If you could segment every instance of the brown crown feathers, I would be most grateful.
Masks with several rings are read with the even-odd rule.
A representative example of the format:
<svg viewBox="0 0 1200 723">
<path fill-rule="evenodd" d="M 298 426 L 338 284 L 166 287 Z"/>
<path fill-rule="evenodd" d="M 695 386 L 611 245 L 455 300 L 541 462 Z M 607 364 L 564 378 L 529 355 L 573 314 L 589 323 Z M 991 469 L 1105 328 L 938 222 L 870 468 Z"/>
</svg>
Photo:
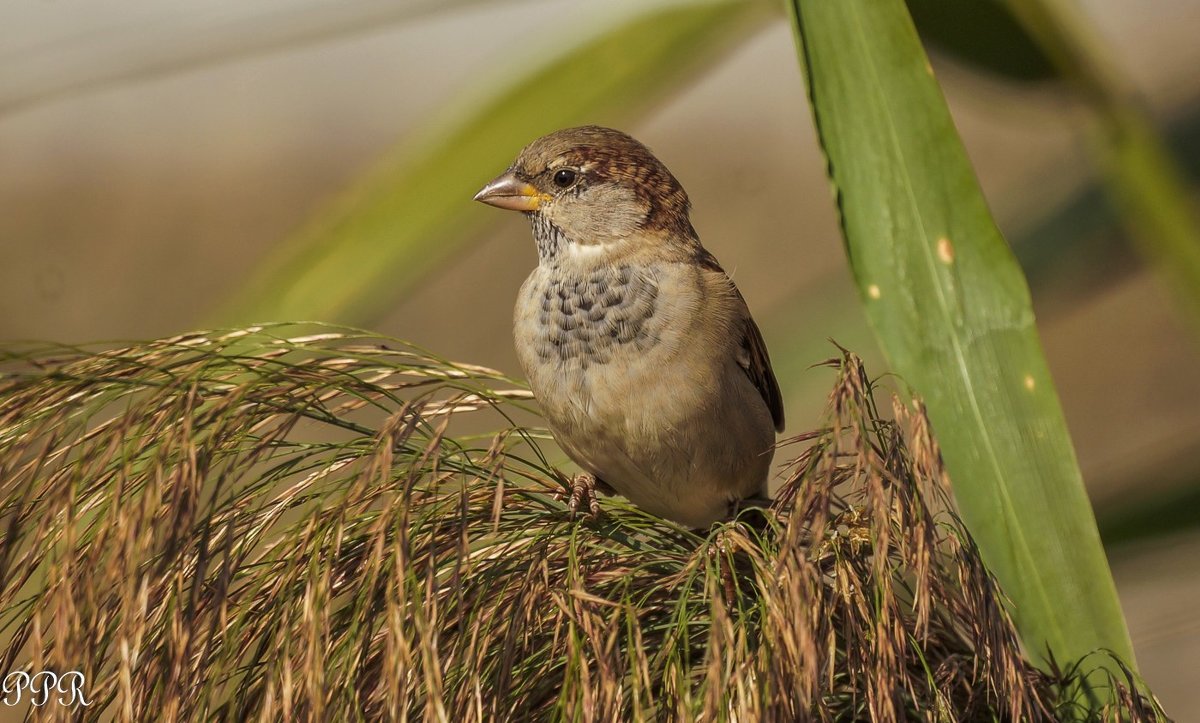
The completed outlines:
<svg viewBox="0 0 1200 723">
<path fill-rule="evenodd" d="M 600 126 L 584 126 L 557 131 L 538 139 L 523 149 L 508 171 L 548 193 L 557 191 L 553 177 L 558 170 L 566 168 L 579 173 L 577 189 L 592 183 L 613 182 L 629 188 L 648 209 L 642 228 L 648 231 L 660 230 L 676 232 L 688 237 L 696 237 L 689 219 L 690 201 L 681 184 L 645 145 L 625 133 Z"/>
</svg>

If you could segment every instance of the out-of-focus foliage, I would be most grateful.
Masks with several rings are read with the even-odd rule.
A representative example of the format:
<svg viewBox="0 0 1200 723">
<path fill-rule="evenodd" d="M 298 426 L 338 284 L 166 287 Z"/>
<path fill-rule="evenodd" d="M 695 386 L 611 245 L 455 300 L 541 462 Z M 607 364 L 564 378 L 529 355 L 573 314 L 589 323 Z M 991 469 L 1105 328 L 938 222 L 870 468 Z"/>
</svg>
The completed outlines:
<svg viewBox="0 0 1200 723">
<path fill-rule="evenodd" d="M 906 4 L 922 38 L 966 62 L 1009 79 L 1024 81 L 1045 80 L 1056 76 L 1054 66 L 1013 15 L 1003 0 L 906 0 Z"/>
<path fill-rule="evenodd" d="M 304 230 L 279 245 L 262 269 L 252 275 L 219 315 L 226 321 L 318 319 L 360 324 L 372 319 L 439 263 L 449 257 L 489 219 L 483 209 L 470 207 L 469 198 L 489 179 L 507 166 L 526 142 L 555 129 L 590 122 L 619 122 L 725 51 L 737 39 L 771 16 L 763 5 L 734 0 L 657 9 L 616 25 L 552 58 L 504 68 L 497 76 L 500 90 L 466 110 L 454 108 L 448 118 L 435 119 L 427 132 L 414 135 L 337 203 L 320 211 Z"/>
<path fill-rule="evenodd" d="M 1184 176 L 1171 157 L 1164 142 L 1116 65 L 1068 0 L 1007 0 L 1013 11 L 1094 112 L 1091 133 L 1096 156 L 1133 236 L 1147 259 L 1168 282 L 1191 319 L 1200 329 L 1200 222 L 1188 193 Z"/>
<path fill-rule="evenodd" d="M 252 2 L 193 3 L 173 1 L 146 3 L 132 1 L 107 3 L 103 15 L 80 18 L 77 8 L 64 4 L 48 4 L 39 10 L 52 33 L 32 33 L 18 22 L 0 29 L 0 100 L 0 115 L 77 94 L 254 55 L 291 48 L 414 18 L 423 14 L 455 8 L 479 0 L 353 0 L 331 3 L 320 0 L 256 0 Z"/>
</svg>

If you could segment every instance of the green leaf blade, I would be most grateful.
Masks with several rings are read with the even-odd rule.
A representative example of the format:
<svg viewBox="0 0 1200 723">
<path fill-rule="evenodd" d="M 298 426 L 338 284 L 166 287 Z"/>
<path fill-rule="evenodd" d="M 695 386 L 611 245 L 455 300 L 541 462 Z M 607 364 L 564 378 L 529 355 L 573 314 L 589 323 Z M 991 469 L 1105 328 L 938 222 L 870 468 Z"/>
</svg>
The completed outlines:
<svg viewBox="0 0 1200 723">
<path fill-rule="evenodd" d="M 868 317 L 890 364 L 926 401 L 964 519 L 1013 604 L 1014 615 L 1030 653 L 1044 661 L 1048 652 L 1061 664 L 1079 661 L 1096 649 L 1108 648 L 1132 665 L 1132 648 L 1059 403 L 1041 348 L 1025 278 L 992 218 L 906 10 L 901 0 L 794 0 L 794 17 L 806 65 L 814 116 L 836 190 L 847 250 Z M 1084 666 L 1108 664 L 1097 657 L 1084 662 Z"/>
</svg>

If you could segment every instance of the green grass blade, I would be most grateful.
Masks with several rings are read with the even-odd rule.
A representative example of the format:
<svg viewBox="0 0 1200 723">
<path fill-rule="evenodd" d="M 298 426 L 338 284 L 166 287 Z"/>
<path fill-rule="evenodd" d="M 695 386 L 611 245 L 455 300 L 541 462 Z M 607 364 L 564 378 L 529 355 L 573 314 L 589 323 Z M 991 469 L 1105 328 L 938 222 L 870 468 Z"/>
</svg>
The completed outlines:
<svg viewBox="0 0 1200 723">
<path fill-rule="evenodd" d="M 870 321 L 892 367 L 925 399 L 965 521 L 1013 604 L 1015 620 L 1030 651 L 1045 660 L 1048 651 L 1060 664 L 1079 660 L 1097 648 L 1108 648 L 1132 665 L 1131 645 L 1061 409 L 1039 342 L 1026 282 L 988 209 L 902 0 L 796 0 L 792 3 L 818 133 L 829 162 L 850 262 Z M 1083 660 L 1083 666 L 1109 665 L 1100 655 Z"/>
<path fill-rule="evenodd" d="M 494 217 L 470 199 L 482 184 L 505 168 L 524 144 L 545 132 L 586 122 L 620 123 L 669 88 L 771 16 L 765 5 L 733 1 L 687 5 L 646 13 L 595 36 L 558 57 L 524 68 L 508 66 L 516 75 L 498 93 L 466 110 L 432 122 L 430 132 L 413 136 L 337 204 L 320 211 L 307 228 L 285 242 L 217 316 L 223 323 L 278 319 L 317 319 L 353 323 L 367 323 Z"/>
</svg>

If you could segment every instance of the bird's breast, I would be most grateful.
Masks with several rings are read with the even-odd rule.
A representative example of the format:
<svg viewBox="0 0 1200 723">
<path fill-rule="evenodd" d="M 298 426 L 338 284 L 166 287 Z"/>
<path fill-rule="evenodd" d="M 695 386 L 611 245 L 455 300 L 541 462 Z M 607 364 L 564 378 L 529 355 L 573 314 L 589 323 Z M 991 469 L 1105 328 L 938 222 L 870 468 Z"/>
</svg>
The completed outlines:
<svg viewBox="0 0 1200 723">
<path fill-rule="evenodd" d="M 577 367 L 582 370 L 611 363 L 623 353 L 632 352 L 644 354 L 661 341 L 655 318 L 659 310 L 657 285 L 652 277 L 636 273 L 627 265 L 592 270 L 584 274 L 565 274 L 549 276 L 536 292 L 533 299 L 536 317 L 526 332 L 532 350 L 543 364 Z"/>
<path fill-rule="evenodd" d="M 552 426 L 601 424 L 622 427 L 672 423 L 692 413 L 716 385 L 728 339 L 722 338 L 723 325 L 711 317 L 720 312 L 687 267 L 667 264 L 654 266 L 614 264 L 571 271 L 540 267 L 529 277 L 519 297 L 514 322 L 516 347 L 523 369 Z"/>
</svg>

